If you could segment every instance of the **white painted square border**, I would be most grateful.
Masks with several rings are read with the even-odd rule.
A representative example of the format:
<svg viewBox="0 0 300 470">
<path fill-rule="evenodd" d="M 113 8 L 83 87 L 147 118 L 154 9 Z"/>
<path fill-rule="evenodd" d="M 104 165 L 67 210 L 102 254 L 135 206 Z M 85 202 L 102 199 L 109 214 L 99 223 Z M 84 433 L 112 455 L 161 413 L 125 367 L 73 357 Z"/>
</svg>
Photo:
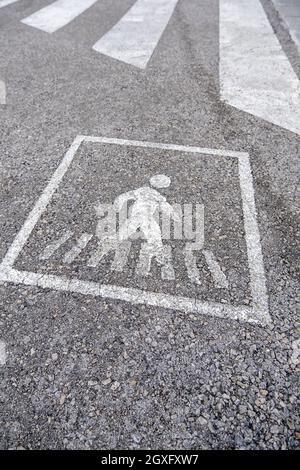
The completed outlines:
<svg viewBox="0 0 300 470">
<path fill-rule="evenodd" d="M 135 304 L 142 304 L 182 311 L 189 313 L 206 314 L 212 316 L 240 320 L 265 325 L 271 323 L 268 306 L 268 299 L 262 253 L 255 204 L 252 175 L 248 153 L 168 144 L 100 137 L 78 135 L 74 140 L 9 248 L 0 266 L 0 281 L 65 291 L 126 301 Z M 61 276 L 49 275 L 17 270 L 13 268 L 14 263 L 25 245 L 32 231 L 49 203 L 72 162 L 82 142 L 89 142 L 149 148 L 194 153 L 203 156 L 237 158 L 244 220 L 244 226 L 250 274 L 250 282 L 253 307 L 245 306 L 234 306 L 218 303 L 203 302 L 197 299 L 147 291 L 139 289 L 79 280 Z"/>
</svg>

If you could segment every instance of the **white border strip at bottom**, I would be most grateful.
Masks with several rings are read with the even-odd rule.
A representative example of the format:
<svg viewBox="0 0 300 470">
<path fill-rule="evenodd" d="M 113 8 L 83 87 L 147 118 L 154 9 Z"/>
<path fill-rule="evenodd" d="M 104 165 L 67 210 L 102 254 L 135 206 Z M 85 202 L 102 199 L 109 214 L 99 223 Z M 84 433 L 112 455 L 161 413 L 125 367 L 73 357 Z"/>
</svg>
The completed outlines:
<svg viewBox="0 0 300 470">
<path fill-rule="evenodd" d="M 139 289 L 113 285 L 101 284 L 90 281 L 86 281 L 68 278 L 64 276 L 49 275 L 17 270 L 13 269 L 0 272 L 0 283 L 6 282 L 24 285 L 69 292 L 129 302 L 133 304 L 141 304 L 179 311 L 190 314 L 192 313 L 230 319 L 235 320 L 239 320 L 262 325 L 266 325 L 270 323 L 267 318 L 263 318 L 261 313 L 251 307 L 243 306 L 235 306 L 218 303 L 205 302 L 192 298 L 148 291 L 143 291 Z"/>
</svg>

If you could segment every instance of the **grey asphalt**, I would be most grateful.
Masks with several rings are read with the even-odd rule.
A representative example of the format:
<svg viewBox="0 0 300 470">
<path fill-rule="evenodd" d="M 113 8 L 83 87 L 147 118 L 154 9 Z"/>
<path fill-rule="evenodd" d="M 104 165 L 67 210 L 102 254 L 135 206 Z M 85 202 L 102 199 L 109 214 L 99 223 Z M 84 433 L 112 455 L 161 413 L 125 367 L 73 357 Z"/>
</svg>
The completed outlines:
<svg viewBox="0 0 300 470">
<path fill-rule="evenodd" d="M 2 259 L 18 231 L 77 134 L 248 152 L 250 157 L 272 323 L 266 326 L 91 296 L 5 283 L 0 284 L 0 340 L 5 342 L 7 359 L 0 367 L 0 448 L 5 449 L 23 448 L 36 449 L 218 449 L 299 449 L 299 368 L 298 265 L 297 242 L 299 215 L 298 192 L 300 139 L 296 134 L 226 105 L 219 100 L 218 0 L 192 0 L 179 2 L 146 70 L 140 70 L 93 51 L 91 47 L 134 4 L 132 0 L 100 1 L 65 27 L 51 35 L 22 24 L 20 20 L 49 2 L 42 0 L 23 0 L 0 11 L 0 78 L 6 81 L 7 105 L 0 106 L 1 170 L 0 222 L 0 255 Z M 119 149 L 87 144 L 80 150 L 82 158 L 75 161 L 16 263 L 17 269 L 75 276 L 85 280 L 101 281 L 168 294 L 189 295 L 208 301 L 228 302 L 234 305 L 251 303 L 240 197 L 236 164 L 231 158 L 226 162 L 205 158 L 199 163 L 195 158 L 156 150 Z M 205 206 L 210 246 L 222 261 L 230 279 L 230 292 L 220 292 L 214 285 L 204 265 L 202 287 L 198 289 L 188 283 L 179 254 L 177 281 L 161 282 L 157 268 L 147 280 L 136 279 L 132 270 L 117 276 L 112 275 L 104 261 L 94 272 L 86 267 L 85 255 L 69 266 L 62 265 L 59 253 L 45 263 L 39 261 L 39 254 L 56 233 L 71 226 L 76 233 L 91 230 L 95 202 L 111 202 L 119 194 L 146 184 L 153 172 L 169 174 L 174 184 L 165 195 L 173 202 L 202 202 Z M 277 35 L 296 73 L 300 78 L 300 61 L 297 49 L 271 2 L 264 0 L 264 5 Z"/>
</svg>

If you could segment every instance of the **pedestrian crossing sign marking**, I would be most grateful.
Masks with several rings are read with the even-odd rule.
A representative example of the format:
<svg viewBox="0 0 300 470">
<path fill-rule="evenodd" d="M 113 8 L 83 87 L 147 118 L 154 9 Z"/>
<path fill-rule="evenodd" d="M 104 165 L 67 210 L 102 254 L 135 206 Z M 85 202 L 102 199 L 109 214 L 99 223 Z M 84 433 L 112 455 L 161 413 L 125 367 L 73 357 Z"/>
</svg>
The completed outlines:
<svg viewBox="0 0 300 470">
<path fill-rule="evenodd" d="M 201 314 L 230 319 L 240 320 L 263 325 L 270 323 L 266 285 L 262 254 L 255 204 L 250 162 L 248 153 L 214 149 L 102 137 L 84 136 L 77 136 L 30 213 L 11 245 L 0 266 L 0 281 L 78 293 L 93 296 L 126 301 L 136 305 L 141 304 L 169 309 L 186 313 Z M 152 259 L 156 257 L 160 262 L 162 282 L 172 284 L 176 275 L 172 261 L 172 250 L 163 241 L 163 235 L 152 217 L 151 207 L 158 201 L 171 213 L 174 209 L 158 191 L 171 187 L 172 178 L 166 174 L 152 175 L 147 186 L 142 188 L 132 188 L 132 194 L 125 195 L 134 199 L 130 222 L 121 227 L 123 245 L 112 265 L 115 271 L 122 271 L 128 260 L 128 253 L 135 234 L 131 227 L 140 228 L 147 234 L 142 242 L 136 274 L 146 279 L 142 288 L 135 285 L 120 285 L 113 283 L 90 280 L 39 270 L 35 268 L 30 270 L 16 266 L 26 249 L 35 228 L 45 214 L 66 177 L 80 150 L 84 144 L 103 146 L 114 146 L 123 151 L 127 149 L 150 152 L 171 153 L 186 158 L 190 155 L 200 160 L 207 157 L 213 162 L 226 159 L 234 159 L 237 163 L 241 203 L 245 237 L 246 254 L 250 280 L 251 304 L 234 305 L 220 301 L 210 301 L 181 293 L 167 292 L 149 289 L 147 285 Z M 193 247 L 202 253 L 217 288 L 225 290 L 229 287 L 226 273 L 213 252 L 205 248 L 204 234 L 192 241 L 184 241 L 184 258 L 187 277 L 191 283 L 201 284 L 201 277 L 193 256 Z M 86 231 L 81 233 L 76 242 L 63 256 L 64 264 L 71 264 L 95 237 L 93 233 Z M 59 247 L 72 236 L 72 230 L 66 230 L 60 238 L 45 246 L 39 255 L 39 262 L 49 259 L 55 250 L 55 242 Z M 104 237 L 98 237 L 99 245 L 95 249 L 87 264 L 90 269 L 97 266 L 106 248 Z M 204 207 L 199 204 L 200 220 L 204 221 Z M 138 222 L 150 216 L 148 225 Z M 179 223 L 175 211 L 172 218 Z M 120 194 L 124 199 L 124 192 Z"/>
</svg>

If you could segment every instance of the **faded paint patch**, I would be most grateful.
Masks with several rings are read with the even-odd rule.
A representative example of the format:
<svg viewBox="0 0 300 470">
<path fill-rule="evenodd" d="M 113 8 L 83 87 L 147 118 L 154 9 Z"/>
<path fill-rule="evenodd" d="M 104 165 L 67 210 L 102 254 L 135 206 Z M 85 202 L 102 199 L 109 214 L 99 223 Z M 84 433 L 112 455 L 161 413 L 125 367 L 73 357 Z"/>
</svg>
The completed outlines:
<svg viewBox="0 0 300 470">
<path fill-rule="evenodd" d="M 0 366 L 2 366 L 6 364 L 7 356 L 6 349 L 6 345 L 4 341 L 0 340 Z"/>
<path fill-rule="evenodd" d="M 6 104 L 6 87 L 4 82 L 0 80 L 0 104 Z"/>
</svg>

